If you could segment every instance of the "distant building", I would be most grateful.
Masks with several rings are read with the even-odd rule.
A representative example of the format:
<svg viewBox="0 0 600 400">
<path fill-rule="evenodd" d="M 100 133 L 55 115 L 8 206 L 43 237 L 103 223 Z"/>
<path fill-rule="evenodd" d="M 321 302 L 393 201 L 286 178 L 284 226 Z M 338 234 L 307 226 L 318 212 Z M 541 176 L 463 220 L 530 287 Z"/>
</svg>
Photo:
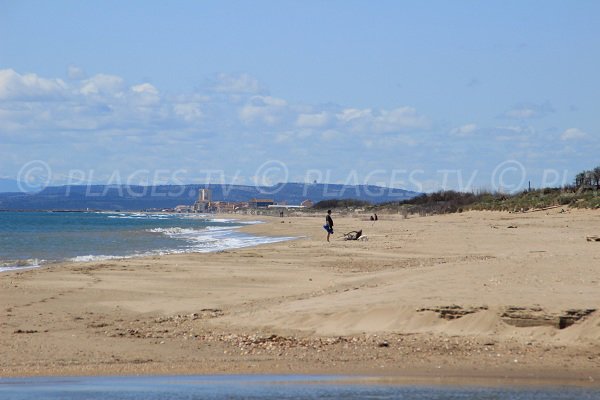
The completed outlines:
<svg viewBox="0 0 600 400">
<path fill-rule="evenodd" d="M 250 208 L 256 209 L 259 208 L 267 208 L 270 206 L 274 205 L 274 201 L 271 199 L 262 199 L 252 198 L 248 203 Z"/>
<path fill-rule="evenodd" d="M 241 207 L 241 203 L 227 202 L 223 201 L 220 201 L 216 202 L 211 202 L 210 209 L 211 207 L 211 211 L 215 211 L 218 213 L 231 213 L 236 211 L 240 209 Z"/>
<path fill-rule="evenodd" d="M 279 209 L 284 210 L 299 209 L 306 208 L 303 206 L 299 205 L 295 205 L 277 204 L 273 204 L 275 205 L 271 205 L 267 206 L 267 208 L 272 209 Z"/>
<path fill-rule="evenodd" d="M 198 200 L 194 203 L 193 208 L 193 212 L 208 212 L 210 209 L 212 197 L 212 193 L 210 189 L 201 189 L 199 193 Z"/>
<path fill-rule="evenodd" d="M 309 208 L 313 206 L 313 202 L 311 200 L 307 199 L 302 202 L 301 203 L 300 205 L 304 207 Z"/>
<path fill-rule="evenodd" d="M 198 200 L 200 201 L 211 202 L 212 200 L 212 193 L 211 189 L 201 189 L 199 193 L 199 197 Z"/>
<path fill-rule="evenodd" d="M 179 205 L 175 207 L 174 211 L 178 213 L 189 213 L 193 211 L 193 206 L 185 205 Z"/>
</svg>

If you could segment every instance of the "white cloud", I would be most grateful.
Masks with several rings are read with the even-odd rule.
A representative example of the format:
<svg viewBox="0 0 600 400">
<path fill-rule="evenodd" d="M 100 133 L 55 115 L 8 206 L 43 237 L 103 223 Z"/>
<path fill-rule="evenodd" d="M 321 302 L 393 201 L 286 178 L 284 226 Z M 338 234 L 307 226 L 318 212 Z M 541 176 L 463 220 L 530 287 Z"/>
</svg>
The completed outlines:
<svg viewBox="0 0 600 400">
<path fill-rule="evenodd" d="M 58 99 L 67 96 L 66 85 L 61 79 L 49 79 L 41 78 L 37 75 L 32 73 L 22 75 L 11 69 L 0 70 L 0 100 L 33 101 L 44 101 Z"/>
<path fill-rule="evenodd" d="M 26 76 L 10 70 L 0 71 L 0 145 L 14 146 L 2 151 L 17 155 L 16 161 L 0 160 L 3 171 L 19 170 L 18 161 L 32 157 L 47 157 L 40 149 L 53 154 L 65 165 L 74 168 L 134 169 L 139 168 L 163 168 L 170 165 L 196 170 L 199 158 L 206 165 L 215 165 L 217 169 L 230 164 L 242 169 L 262 157 L 281 158 L 291 163 L 316 165 L 331 163 L 342 165 L 347 162 L 336 154 L 327 157 L 332 161 L 323 161 L 326 150 L 318 147 L 319 142 L 334 141 L 341 152 L 361 149 L 360 159 L 365 140 L 373 140 L 373 146 L 384 154 L 414 143 L 405 130 L 418 129 L 428 126 L 428 120 L 410 106 L 386 109 L 342 107 L 338 105 L 293 104 L 280 97 L 251 93 L 261 86 L 248 77 L 221 86 L 218 93 L 211 87 L 185 93 L 162 94 L 161 88 L 146 82 L 132 84 L 119 76 L 106 74 L 63 81 L 34 75 Z M 394 135 L 376 135 L 390 132 Z"/>
<path fill-rule="evenodd" d="M 538 133 L 534 126 L 528 125 L 508 125 L 506 126 L 499 126 L 491 128 L 486 130 L 487 136 L 492 137 L 496 140 L 504 142 L 510 142 L 514 144 L 520 142 L 530 142 Z"/>
<path fill-rule="evenodd" d="M 294 133 L 292 132 L 283 132 L 285 133 L 280 133 L 275 136 L 275 142 L 278 143 L 283 143 L 290 142 L 294 140 Z"/>
<path fill-rule="evenodd" d="M 187 122 L 196 122 L 202 120 L 204 116 L 204 114 L 201 109 L 200 105 L 196 103 L 186 103 L 182 104 L 174 104 L 174 111 L 176 115 L 182 118 Z"/>
<path fill-rule="evenodd" d="M 148 83 L 145 83 L 137 85 L 131 87 L 131 91 L 133 92 L 136 101 L 141 104 L 146 106 L 156 104 L 160 101 L 159 91 L 152 85 Z"/>
<path fill-rule="evenodd" d="M 136 92 L 137 93 L 145 94 L 158 95 L 158 90 L 152 85 L 148 83 L 144 83 L 142 84 L 136 85 L 131 87 L 132 91 Z"/>
<path fill-rule="evenodd" d="M 325 126 L 329 121 L 329 117 L 328 113 L 324 112 L 307 114 L 304 113 L 297 116 L 296 123 L 297 127 L 309 128 L 313 127 L 316 128 Z"/>
<path fill-rule="evenodd" d="M 535 110 L 528 108 L 522 108 L 518 109 L 513 109 L 506 112 L 505 115 L 510 118 L 519 119 L 526 119 L 531 118 L 536 116 L 536 114 Z"/>
<path fill-rule="evenodd" d="M 220 93 L 237 94 L 257 94 L 262 90 L 258 80 L 248 74 L 231 75 L 229 74 L 221 73 L 218 74 L 212 87 L 213 90 Z"/>
<path fill-rule="evenodd" d="M 518 134 L 519 133 L 523 133 L 530 132 L 531 128 L 530 127 L 526 127 L 513 125 L 508 125 L 510 126 L 500 126 L 496 127 L 497 130 L 513 132 Z"/>
<path fill-rule="evenodd" d="M 385 148 L 389 149 L 392 148 L 396 148 L 399 146 L 407 146 L 412 147 L 418 144 L 417 140 L 407 135 L 403 134 L 391 136 L 384 136 L 380 137 L 375 140 L 365 140 L 365 144 L 371 147 Z"/>
<path fill-rule="evenodd" d="M 274 125 L 280 121 L 287 105 L 285 100 L 269 96 L 253 96 L 247 104 L 243 106 L 239 113 L 239 116 L 242 121 L 247 124 L 255 122 L 261 122 L 271 126 Z"/>
<path fill-rule="evenodd" d="M 98 74 L 85 79 L 64 81 L 39 77 L 35 74 L 21 75 L 12 70 L 1 70 L 0 75 L 0 98 L 5 100 L 1 109 L 2 120 L 0 125 L 11 132 L 26 131 L 48 132 L 49 138 L 57 132 L 66 131 L 74 133 L 70 140 L 84 139 L 78 132 L 93 132 L 96 136 L 103 132 L 121 132 L 116 135 L 138 135 L 142 132 L 155 132 L 170 127 L 186 132 L 230 132 L 234 136 L 252 129 L 287 142 L 288 137 L 297 140 L 302 140 L 309 136 L 330 140 L 352 133 L 358 138 L 364 139 L 375 133 L 401 133 L 411 129 L 420 129 L 428 126 L 428 120 L 411 107 L 384 109 L 341 107 L 335 105 L 319 106 L 304 104 L 289 104 L 285 99 L 273 96 L 250 94 L 230 94 L 234 92 L 251 92 L 260 89 L 260 84 L 253 78 L 244 74 L 237 76 L 220 74 L 218 89 L 224 92 L 229 91 L 228 96 L 221 96 L 211 88 L 203 92 L 177 93 L 166 96 L 155 86 L 147 82 L 131 85 L 118 75 Z M 76 67 L 71 67 L 70 72 L 76 76 L 81 72 Z M 27 101 L 34 96 L 40 101 L 34 103 Z M 291 136 L 280 132 L 294 132 Z"/>
<path fill-rule="evenodd" d="M 576 140 L 583 139 L 588 137 L 587 133 L 577 128 L 568 128 L 562 133 L 560 137 L 562 141 L 571 140 Z"/>
<path fill-rule="evenodd" d="M 326 141 L 331 141 L 340 139 L 344 136 L 341 133 L 335 130 L 329 129 L 330 130 L 326 130 L 321 134 L 321 138 Z"/>
<path fill-rule="evenodd" d="M 391 132 L 409 129 L 420 129 L 427 128 L 429 124 L 428 120 L 423 116 L 417 113 L 416 109 L 409 107 L 400 107 L 388 111 L 386 110 L 381 110 L 379 115 L 375 118 L 374 125 L 376 131 L 385 132 Z"/>
<path fill-rule="evenodd" d="M 541 104 L 528 104 L 516 106 L 509 110 L 504 113 L 503 117 L 510 119 L 518 119 L 520 120 L 536 118 L 540 118 L 555 112 L 554 107 L 549 103 L 548 102 Z"/>
<path fill-rule="evenodd" d="M 83 79 L 87 76 L 86 75 L 85 71 L 81 68 L 76 66 L 70 65 L 67 70 L 67 75 L 69 79 L 74 80 L 79 80 Z"/>
<path fill-rule="evenodd" d="M 121 95 L 123 89 L 124 83 L 123 79 L 117 76 L 104 74 L 98 74 L 84 81 L 82 86 L 80 89 L 80 93 L 84 95 Z"/>
<path fill-rule="evenodd" d="M 284 107 L 288 104 L 285 100 L 269 96 L 255 96 L 254 99 L 258 100 L 267 106 L 278 107 Z"/>
<path fill-rule="evenodd" d="M 346 123 L 350 123 L 354 121 L 367 120 L 372 120 L 373 117 L 371 109 L 362 109 L 348 108 L 350 109 L 345 109 L 340 112 L 336 116 L 341 122 Z"/>
<path fill-rule="evenodd" d="M 336 115 L 338 121 L 347 126 L 352 130 L 356 132 L 367 133 L 373 132 L 384 133 L 404 131 L 410 129 L 423 129 L 429 126 L 428 119 L 421 115 L 413 107 L 400 107 L 395 109 L 374 111 L 371 109 L 359 109 L 351 108 L 343 110 Z"/>
<path fill-rule="evenodd" d="M 451 136 L 464 137 L 468 137 L 473 135 L 477 130 L 477 125 L 473 123 L 469 123 L 456 128 L 453 128 L 450 132 Z"/>
</svg>

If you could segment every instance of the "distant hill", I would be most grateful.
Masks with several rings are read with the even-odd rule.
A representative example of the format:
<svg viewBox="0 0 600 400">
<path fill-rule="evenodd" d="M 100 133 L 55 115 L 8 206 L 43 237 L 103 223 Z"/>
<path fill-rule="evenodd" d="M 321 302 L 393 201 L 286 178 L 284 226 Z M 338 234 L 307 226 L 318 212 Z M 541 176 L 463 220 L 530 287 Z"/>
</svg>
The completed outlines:
<svg viewBox="0 0 600 400">
<path fill-rule="evenodd" d="M 368 185 L 311 184 L 297 183 L 284 183 L 271 186 L 254 186 L 213 184 L 207 185 L 197 185 L 121 186 L 92 185 L 88 186 L 63 186 L 49 187 L 36 194 L 18 193 L 0 193 L 0 209 L 7 210 L 136 210 L 164 208 L 172 208 L 181 204 L 193 204 L 197 198 L 199 189 L 208 188 L 212 190 L 213 201 L 227 201 L 236 202 L 247 201 L 253 198 L 267 198 L 279 203 L 298 204 L 307 199 L 316 202 L 323 200 L 344 198 L 362 200 L 375 204 L 407 200 L 420 194 L 415 192 L 399 189 Z"/>
</svg>

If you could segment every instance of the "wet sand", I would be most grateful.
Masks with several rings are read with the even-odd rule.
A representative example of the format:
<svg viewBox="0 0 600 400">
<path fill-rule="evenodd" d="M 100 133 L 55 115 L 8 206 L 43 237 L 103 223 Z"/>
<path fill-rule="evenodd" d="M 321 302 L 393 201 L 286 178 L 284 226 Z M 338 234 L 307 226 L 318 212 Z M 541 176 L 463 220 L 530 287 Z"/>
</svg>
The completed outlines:
<svg viewBox="0 0 600 400">
<path fill-rule="evenodd" d="M 257 234 L 299 237 L 293 241 L 209 254 L 190 254 L 50 266 L 44 268 L 0 274 L 0 376 L 128 374 L 312 373 L 369 375 L 409 382 L 534 382 L 546 384 L 569 383 L 596 385 L 600 382 L 600 243 L 586 241 L 586 236 L 600 234 L 600 211 L 565 210 L 558 209 L 522 214 L 479 212 L 403 219 L 400 215 L 383 215 L 373 224 L 366 215 L 335 216 L 336 232 L 331 243 L 325 242 L 324 216 L 261 217 L 266 223 L 242 228 Z M 342 241 L 340 233 L 362 229 L 368 241 Z"/>
</svg>

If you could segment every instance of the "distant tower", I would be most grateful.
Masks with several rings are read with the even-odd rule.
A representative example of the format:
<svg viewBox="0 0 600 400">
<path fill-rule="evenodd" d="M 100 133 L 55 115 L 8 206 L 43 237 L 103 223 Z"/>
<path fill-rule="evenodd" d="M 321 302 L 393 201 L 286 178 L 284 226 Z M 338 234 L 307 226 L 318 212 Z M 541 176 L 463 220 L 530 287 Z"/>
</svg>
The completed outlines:
<svg viewBox="0 0 600 400">
<path fill-rule="evenodd" d="M 212 193 L 210 189 L 201 189 L 199 193 L 198 201 L 201 202 L 211 202 Z"/>
<path fill-rule="evenodd" d="M 193 206 L 194 212 L 205 212 L 209 211 L 210 207 L 210 204 L 212 200 L 211 191 L 210 189 L 201 189 L 199 193 L 198 199 Z"/>
</svg>

